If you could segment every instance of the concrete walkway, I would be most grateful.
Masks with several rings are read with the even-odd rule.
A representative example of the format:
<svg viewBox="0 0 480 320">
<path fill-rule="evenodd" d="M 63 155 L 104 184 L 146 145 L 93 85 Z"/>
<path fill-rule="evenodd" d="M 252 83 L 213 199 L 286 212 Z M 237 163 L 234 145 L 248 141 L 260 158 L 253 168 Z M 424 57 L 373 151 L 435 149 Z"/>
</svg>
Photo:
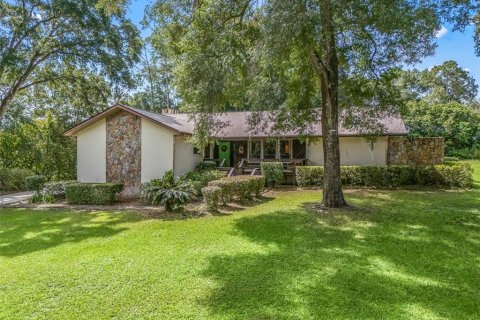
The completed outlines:
<svg viewBox="0 0 480 320">
<path fill-rule="evenodd" d="M 10 206 L 14 207 L 23 204 L 27 204 L 29 199 L 34 193 L 29 191 L 27 192 L 23 192 L 11 194 L 0 196 L 0 207 L 10 207 Z"/>
</svg>

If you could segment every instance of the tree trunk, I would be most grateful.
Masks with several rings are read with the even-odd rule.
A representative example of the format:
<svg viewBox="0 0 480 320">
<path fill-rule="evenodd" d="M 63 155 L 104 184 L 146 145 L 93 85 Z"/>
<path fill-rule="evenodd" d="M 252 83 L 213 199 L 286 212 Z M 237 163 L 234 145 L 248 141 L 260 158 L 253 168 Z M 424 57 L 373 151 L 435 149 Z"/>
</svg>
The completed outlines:
<svg viewBox="0 0 480 320">
<path fill-rule="evenodd" d="M 343 194 L 341 182 L 340 163 L 340 153 L 338 131 L 338 115 L 339 111 L 338 104 L 338 60 L 332 10 L 330 1 L 325 0 L 321 9 L 322 21 L 322 53 L 321 58 L 316 51 L 311 51 L 311 57 L 320 79 L 321 92 L 322 96 L 322 113 L 321 117 L 324 160 L 324 179 L 322 207 L 335 208 L 347 206 Z"/>
</svg>

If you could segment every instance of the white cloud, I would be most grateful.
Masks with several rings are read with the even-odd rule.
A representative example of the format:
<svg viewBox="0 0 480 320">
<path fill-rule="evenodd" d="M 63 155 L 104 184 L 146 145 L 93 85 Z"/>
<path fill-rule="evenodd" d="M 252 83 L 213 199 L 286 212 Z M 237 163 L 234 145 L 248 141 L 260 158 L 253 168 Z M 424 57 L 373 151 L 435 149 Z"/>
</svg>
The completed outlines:
<svg viewBox="0 0 480 320">
<path fill-rule="evenodd" d="M 464 71 L 469 72 L 470 72 L 470 69 L 468 68 L 463 68 Z"/>
<path fill-rule="evenodd" d="M 441 26 L 441 29 L 436 32 L 435 36 L 436 38 L 440 38 L 447 34 L 448 33 L 448 29 L 447 29 L 443 26 Z"/>
</svg>

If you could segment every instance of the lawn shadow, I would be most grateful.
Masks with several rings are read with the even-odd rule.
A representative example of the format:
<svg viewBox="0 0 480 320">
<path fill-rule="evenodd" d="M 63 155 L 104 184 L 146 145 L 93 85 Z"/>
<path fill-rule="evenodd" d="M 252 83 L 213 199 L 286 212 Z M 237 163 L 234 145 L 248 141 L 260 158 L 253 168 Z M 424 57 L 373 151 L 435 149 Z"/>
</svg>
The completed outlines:
<svg viewBox="0 0 480 320">
<path fill-rule="evenodd" d="M 361 318 L 419 318 L 424 317 L 475 318 L 479 315 L 478 284 L 480 280 L 478 252 L 480 245 L 480 237 L 475 236 L 479 215 L 461 213 L 465 209 L 475 210 L 479 195 L 466 193 L 461 195 L 462 206 L 455 205 L 455 195 L 450 194 L 448 200 L 432 205 L 432 197 L 438 197 L 442 192 L 425 196 L 418 192 L 386 192 L 377 197 L 366 191 L 360 195 L 349 195 L 354 209 L 332 211 L 325 214 L 311 210 L 313 203 L 303 203 L 293 210 L 278 210 L 259 215 L 245 217 L 238 220 L 235 226 L 238 235 L 261 246 L 265 250 L 213 256 L 204 274 L 218 285 L 211 295 L 202 300 L 214 315 L 236 319 L 280 319 Z M 451 217 L 440 216 L 436 206 L 456 208 Z M 409 210 L 413 205 L 420 207 L 421 214 Z M 363 202 L 365 197 L 371 197 L 367 205 Z M 470 229 L 465 229 L 465 223 L 470 224 Z"/>
<path fill-rule="evenodd" d="M 15 211 L 0 214 L 0 256 L 11 257 L 17 256 L 47 249 L 67 243 L 77 243 L 89 238 L 110 237 L 120 233 L 128 229 L 127 227 L 119 227 L 118 225 L 129 222 L 139 221 L 145 218 L 137 214 L 126 212 L 111 212 L 109 213 L 100 211 L 84 212 L 76 212 L 36 211 L 17 209 Z"/>
</svg>

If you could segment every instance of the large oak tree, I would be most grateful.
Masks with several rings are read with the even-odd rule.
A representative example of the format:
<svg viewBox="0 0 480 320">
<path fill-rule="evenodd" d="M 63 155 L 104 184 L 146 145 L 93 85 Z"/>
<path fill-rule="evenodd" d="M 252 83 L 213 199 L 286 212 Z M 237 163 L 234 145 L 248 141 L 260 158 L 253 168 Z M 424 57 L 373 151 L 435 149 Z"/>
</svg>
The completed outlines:
<svg viewBox="0 0 480 320">
<path fill-rule="evenodd" d="M 71 72 L 64 72 L 76 67 L 86 69 L 108 78 L 113 83 L 119 85 L 127 85 L 131 84 L 130 67 L 138 61 L 141 45 L 138 29 L 125 16 L 125 0 L 108 1 L 104 0 L 20 0 L 10 1 L 0 0 L 0 121 L 9 106 L 18 94 L 37 85 L 53 81 L 86 81 L 86 78 L 73 78 Z"/>
<path fill-rule="evenodd" d="M 303 130 L 305 125 L 321 118 L 325 169 L 323 203 L 324 207 L 340 207 L 346 205 L 341 187 L 339 141 L 338 133 L 339 115 L 345 114 L 350 125 L 362 126 L 381 112 L 389 111 L 397 102 L 398 96 L 392 85 L 396 68 L 419 61 L 435 51 L 435 32 L 445 23 L 452 23 L 459 29 L 468 24 L 470 15 L 476 8 L 476 1 L 460 0 L 271 0 L 253 0 L 158 0 L 148 9 L 148 15 L 156 27 L 155 32 L 175 65 L 174 72 L 176 86 L 185 109 L 198 115 L 201 122 L 212 121 L 211 113 L 242 106 L 255 109 L 277 109 L 279 127 L 292 126 Z M 200 125 L 196 134 L 205 135 L 210 132 Z M 200 138 L 195 141 L 206 141 Z"/>
</svg>

